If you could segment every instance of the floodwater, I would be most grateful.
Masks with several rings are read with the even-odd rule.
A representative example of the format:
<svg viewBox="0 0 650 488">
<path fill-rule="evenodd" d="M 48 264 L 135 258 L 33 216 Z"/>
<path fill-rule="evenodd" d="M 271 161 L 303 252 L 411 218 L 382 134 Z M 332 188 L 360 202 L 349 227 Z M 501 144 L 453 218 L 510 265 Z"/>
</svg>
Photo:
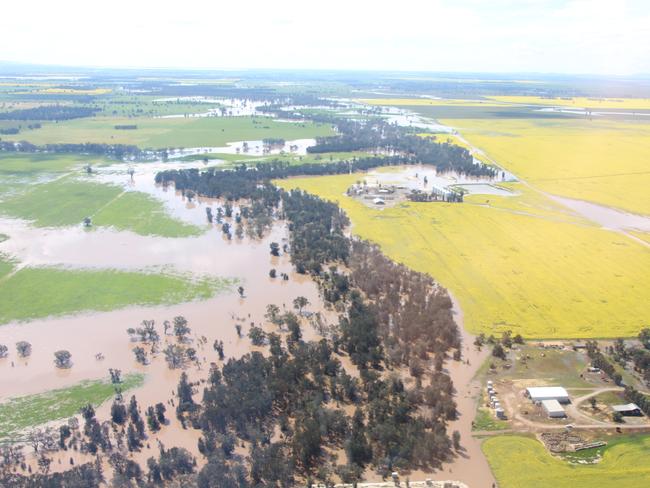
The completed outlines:
<svg viewBox="0 0 650 488">
<path fill-rule="evenodd" d="M 482 385 L 474 378 L 477 372 L 490 353 L 489 348 L 485 347 L 479 352 L 473 344 L 475 338 L 465 330 L 463 314 L 456 299 L 450 295 L 452 299 L 454 315 L 462 335 L 462 361 L 458 362 L 450 360 L 446 363 L 446 370 L 449 374 L 456 390 L 455 400 L 459 414 L 458 419 L 449 423 L 448 428 L 449 434 L 455 430 L 460 433 L 462 450 L 458 454 L 454 461 L 444 466 L 442 470 L 434 475 L 433 479 L 441 480 L 448 479 L 456 479 L 465 483 L 472 488 L 490 488 L 495 481 L 488 463 L 481 449 L 482 440 L 472 436 L 472 426 Z"/>
<path fill-rule="evenodd" d="M 316 144 L 316 140 L 312 138 L 303 139 L 289 140 L 282 144 L 267 145 L 261 140 L 253 140 L 232 142 L 222 147 L 201 147 L 177 149 L 169 151 L 169 157 L 179 157 L 191 155 L 211 153 L 236 154 L 255 156 L 276 155 L 283 153 L 289 153 L 295 155 L 307 155 L 307 148 Z"/>
<path fill-rule="evenodd" d="M 404 187 L 410 190 L 431 191 L 435 189 L 440 191 L 447 192 L 453 187 L 461 187 L 471 194 L 484 194 L 508 196 L 517 194 L 493 184 L 500 182 L 507 181 L 499 175 L 493 178 L 484 176 L 475 176 L 465 175 L 454 172 L 439 173 L 434 165 L 414 165 L 412 166 L 399 166 L 385 170 L 374 170 L 367 173 L 363 179 L 368 185 L 391 185 Z"/>
<path fill-rule="evenodd" d="M 385 107 L 380 115 L 388 122 L 394 124 L 405 127 L 414 127 L 429 130 L 434 132 L 449 133 L 454 132 L 451 127 L 437 123 L 432 119 L 419 115 L 411 111 L 394 107 Z"/>
<path fill-rule="evenodd" d="M 172 97 L 156 99 L 156 102 L 200 103 L 209 104 L 218 104 L 220 107 L 210 108 L 206 112 L 183 114 L 173 114 L 160 116 L 157 118 L 191 118 L 214 117 L 243 116 L 269 116 L 269 114 L 259 111 L 258 108 L 269 104 L 269 102 L 241 99 L 215 98 L 197 96 L 193 97 Z"/>
<path fill-rule="evenodd" d="M 553 199 L 574 211 L 584 217 L 598 224 L 607 229 L 620 231 L 631 230 L 635 230 L 643 232 L 650 232 L 650 216 L 634 214 L 594 203 L 552 195 L 548 195 Z"/>
<path fill-rule="evenodd" d="M 594 111 L 583 108 L 584 109 L 568 108 L 563 108 L 560 106 L 556 107 L 547 107 L 535 110 L 535 111 L 542 112 L 563 113 L 588 117 L 595 116 L 617 116 L 634 117 L 638 116 L 645 117 L 650 117 L 650 113 L 631 111 L 626 112 L 608 111 Z"/>
<path fill-rule="evenodd" d="M 192 347 L 197 349 L 200 361 L 185 369 L 193 382 L 206 379 L 210 362 L 219 362 L 212 345 L 216 339 L 223 340 L 226 357 L 238 357 L 256 348 L 252 347 L 248 338 L 236 336 L 235 324 L 240 324 L 245 335 L 251 323 L 262 325 L 267 331 L 274 330 L 264 319 L 266 305 L 272 303 L 289 309 L 295 296 L 304 295 L 311 303 L 308 310 L 322 313 L 327 323 L 336 323 L 337 313 L 325 309 L 315 283 L 307 277 L 294 273 L 288 255 L 273 258 L 268 251 L 270 242 L 285 243 L 289 236 L 285 223 L 279 222 L 260 240 L 226 240 L 217 225 L 208 224 L 204 207 L 217 205 L 215 200 L 198 198 L 189 202 L 173 189 L 157 186 L 152 176 L 162 168 L 191 167 L 189 163 L 160 163 L 120 164 L 99 168 L 93 178 L 150 194 L 161 200 L 172 215 L 187 222 L 206 227 L 207 231 L 199 237 L 170 239 L 104 229 L 85 230 L 80 227 L 60 229 L 33 228 L 26 222 L 14 219 L 0 219 L 0 232 L 11 237 L 0 245 L 0 250 L 31 266 L 46 265 L 132 269 L 171 267 L 177 271 L 238 278 L 245 290 L 244 298 L 233 292 L 227 292 L 204 301 L 152 307 L 134 306 L 110 312 L 86 312 L 71 316 L 49 318 L 0 326 L 0 343 L 10 345 L 22 340 L 28 340 L 34 348 L 30 358 L 18 359 L 13 349 L 8 358 L 0 359 L 0 400 L 65 387 L 87 379 L 108 378 L 108 368 L 120 368 L 123 373 L 142 372 L 147 375 L 144 385 L 126 395 L 135 394 L 142 409 L 161 401 L 167 404 L 169 425 L 148 439 L 148 446 L 133 457 L 142 463 L 157 452 L 157 440 L 167 445 L 184 447 L 198 457 L 199 468 L 204 461 L 197 451 L 199 431 L 183 429 L 175 418 L 171 403 L 181 370 L 169 370 L 161 353 L 150 354 L 150 364 L 144 366 L 136 363 L 132 350 L 136 344 L 130 341 L 125 329 L 138 326 L 143 319 L 154 319 L 163 340 L 160 350 L 175 339 L 163 335 L 162 322 L 178 315 L 186 316 L 192 331 Z M 448 361 L 446 366 L 456 388 L 459 419 L 449 424 L 449 431 L 458 430 L 461 434 L 462 453 L 436 473 L 413 473 L 411 478 L 458 479 L 472 487 L 491 486 L 493 478 L 480 448 L 480 441 L 471 436 L 471 427 L 480 388 L 472 379 L 488 351 L 478 352 L 472 347 L 473 337 L 463 332 L 463 356 L 469 363 Z M 66 470 L 70 456 L 78 463 L 89 460 L 87 455 L 69 451 L 56 454 L 52 471 Z M 73 368 L 60 370 L 53 365 L 53 352 L 65 348 L 72 353 Z M 406 172 L 408 179 L 415 174 L 436 176 L 434 167 L 418 167 Z M 267 275 L 270 268 L 289 274 L 290 280 L 272 279 Z M 110 417 L 109 401 L 96 411 L 100 421 Z M 307 340 L 317 337 L 316 332 L 305 322 L 302 330 Z M 456 305 L 456 319 L 462 331 L 462 315 Z M 394 173 L 376 172 L 377 178 L 391 178 Z M 377 475 L 369 473 L 369 480 L 380 480 Z M 103 353 L 104 359 L 96 360 L 97 353 Z M 200 398 L 200 387 L 195 398 Z"/>
</svg>

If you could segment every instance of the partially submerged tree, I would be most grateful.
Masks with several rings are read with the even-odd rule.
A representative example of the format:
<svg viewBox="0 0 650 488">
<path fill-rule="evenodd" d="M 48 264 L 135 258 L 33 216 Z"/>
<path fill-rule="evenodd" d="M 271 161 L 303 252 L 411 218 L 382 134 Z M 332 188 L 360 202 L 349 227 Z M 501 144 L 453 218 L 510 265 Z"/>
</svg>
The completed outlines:
<svg viewBox="0 0 650 488">
<path fill-rule="evenodd" d="M 183 342 L 186 340 L 186 336 L 191 333 L 191 329 L 188 325 L 188 321 L 182 316 L 178 316 L 173 319 L 174 334 L 179 342 Z"/>
<path fill-rule="evenodd" d="M 32 346 L 29 342 L 25 341 L 20 341 L 16 343 L 16 348 L 19 356 L 24 358 L 30 356 L 32 351 Z"/>
<path fill-rule="evenodd" d="M 175 369 L 183 366 L 185 357 L 185 353 L 183 348 L 175 344 L 169 344 L 163 351 L 167 363 L 170 369 Z"/>
<path fill-rule="evenodd" d="M 70 368 L 72 366 L 71 359 L 72 356 L 70 352 L 66 350 L 59 350 L 54 353 L 55 359 L 55 363 L 56 367 L 64 369 Z"/>
</svg>

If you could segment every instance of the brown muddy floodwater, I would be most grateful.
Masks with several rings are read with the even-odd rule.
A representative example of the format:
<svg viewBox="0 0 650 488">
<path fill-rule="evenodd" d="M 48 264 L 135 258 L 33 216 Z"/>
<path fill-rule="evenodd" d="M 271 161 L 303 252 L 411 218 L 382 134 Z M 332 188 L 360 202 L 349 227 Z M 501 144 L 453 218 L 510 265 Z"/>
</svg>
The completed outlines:
<svg viewBox="0 0 650 488">
<path fill-rule="evenodd" d="M 237 278 L 246 290 L 242 299 L 234 290 L 220 294 L 208 300 L 153 307 L 134 306 L 110 312 L 87 312 L 69 316 L 0 325 L 0 344 L 12 345 L 19 340 L 29 341 L 34 348 L 30 358 L 18 359 L 14 353 L 0 361 L 0 400 L 70 386 L 82 380 L 108 378 L 108 368 L 120 368 L 124 374 L 142 371 L 146 376 L 144 385 L 126 395 L 135 394 L 142 409 L 161 401 L 168 404 L 167 416 L 172 422 L 148 440 L 148 446 L 133 457 L 142 463 L 157 452 L 157 442 L 187 448 L 202 463 L 197 447 L 200 431 L 183 429 L 174 417 L 172 399 L 182 370 L 169 370 L 161 352 L 150 357 L 150 364 L 144 366 L 136 363 L 132 350 L 136 344 L 129 340 L 126 329 L 139 326 L 143 319 L 155 320 L 159 334 L 163 335 L 162 322 L 178 315 L 186 316 L 192 331 L 192 346 L 197 349 L 200 361 L 185 368 L 192 381 L 206 379 L 211 362 L 219 362 L 212 345 L 216 338 L 223 341 L 226 357 L 238 357 L 255 349 L 245 335 L 252 321 L 270 331 L 271 327 L 264 319 L 266 305 L 273 303 L 290 309 L 294 297 L 303 295 L 311 302 L 310 311 L 321 312 L 329 324 L 338 320 L 335 312 L 325 310 L 315 283 L 307 277 L 293 272 L 288 255 L 273 258 L 268 251 L 270 242 L 287 242 L 288 231 L 284 222 L 276 222 L 263 239 L 224 239 L 218 225 L 207 224 L 205 206 L 217 206 L 215 201 L 203 198 L 189 203 L 171 188 L 165 189 L 154 185 L 155 171 L 173 166 L 165 163 L 123 164 L 100 169 L 98 179 L 150 194 L 161 200 L 173 216 L 206 228 L 204 235 L 188 238 L 163 238 L 105 229 L 85 230 L 79 227 L 60 229 L 34 228 L 19 219 L 0 219 L 0 232 L 11 237 L 0 245 L 0 251 L 11 254 L 27 266 L 58 265 L 67 267 L 133 269 L 168 267 L 176 271 Z M 459 419 L 449 424 L 449 432 L 459 430 L 464 450 L 451 462 L 435 473 L 414 472 L 410 479 L 460 480 L 472 487 L 491 487 L 494 479 L 480 448 L 480 441 L 472 437 L 471 428 L 480 386 L 472 380 L 488 351 L 478 353 L 472 344 L 473 338 L 464 332 L 462 314 L 455 305 L 457 323 L 463 332 L 463 362 L 447 361 L 447 368 L 456 388 Z M 55 454 L 52 471 L 67 469 L 70 456 L 78 463 L 91 459 L 86 455 L 70 451 Z M 57 370 L 53 363 L 53 352 L 65 348 L 72 353 L 73 367 L 67 370 Z M 110 401 L 96 410 L 99 421 L 110 418 Z M 289 275 L 289 281 L 268 278 L 270 268 Z M 317 338 L 316 332 L 304 322 L 303 330 L 306 340 Z M 164 336 L 159 351 L 174 340 L 173 336 Z M 244 338 L 238 338 L 235 328 L 236 323 L 243 325 Z M 375 473 L 368 473 L 369 482 L 381 480 Z M 133 180 L 127 173 L 129 167 L 136 169 Z M 103 353 L 104 360 L 96 360 L 97 353 Z M 346 357 L 341 360 L 347 368 Z"/>
</svg>

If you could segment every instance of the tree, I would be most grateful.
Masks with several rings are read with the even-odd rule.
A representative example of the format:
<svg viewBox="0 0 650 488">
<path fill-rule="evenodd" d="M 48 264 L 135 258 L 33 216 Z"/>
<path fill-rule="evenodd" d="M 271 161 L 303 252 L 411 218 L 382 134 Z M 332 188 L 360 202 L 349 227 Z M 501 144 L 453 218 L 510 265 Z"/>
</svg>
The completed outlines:
<svg viewBox="0 0 650 488">
<path fill-rule="evenodd" d="M 224 345 L 223 341 L 215 340 L 214 344 L 213 345 L 214 350 L 217 352 L 220 360 L 223 361 L 225 357 L 224 350 Z"/>
<path fill-rule="evenodd" d="M 298 314 L 302 315 L 303 308 L 309 305 L 310 303 L 308 299 L 303 296 L 299 296 L 293 300 L 293 303 L 294 309 L 298 310 Z"/>
<path fill-rule="evenodd" d="M 55 359 L 55 363 L 56 367 L 64 369 L 70 368 L 72 366 L 71 359 L 72 356 L 70 352 L 66 350 L 59 350 L 54 353 Z"/>
<path fill-rule="evenodd" d="M 119 425 L 123 425 L 126 421 L 127 417 L 127 411 L 125 405 L 120 401 L 115 400 L 111 407 L 111 417 L 112 421 Z"/>
<path fill-rule="evenodd" d="M 198 360 L 196 349 L 192 348 L 193 347 L 188 347 L 185 351 L 188 360 L 193 362 Z"/>
<path fill-rule="evenodd" d="M 281 325 L 282 321 L 280 319 L 280 309 L 277 305 L 273 304 L 267 304 L 266 309 L 265 318 L 270 322 L 276 325 Z"/>
<path fill-rule="evenodd" d="M 506 357 L 505 351 L 503 347 L 500 343 L 496 343 L 493 348 L 492 353 L 493 356 L 501 359 L 505 361 Z"/>
<path fill-rule="evenodd" d="M 266 338 L 266 333 L 259 327 L 253 326 L 249 331 L 248 335 L 250 339 L 252 344 L 256 346 L 260 346 L 264 345 Z"/>
<path fill-rule="evenodd" d="M 159 335 L 155 328 L 155 320 L 143 320 L 140 327 L 136 329 L 136 334 L 140 335 L 140 339 L 142 342 L 157 343 L 160 339 Z"/>
<path fill-rule="evenodd" d="M 174 334 L 176 335 L 178 342 L 183 342 L 186 340 L 186 336 L 192 331 L 188 325 L 188 321 L 182 316 L 178 316 L 173 319 Z"/>
<path fill-rule="evenodd" d="M 597 401 L 595 397 L 591 397 L 590 400 L 590 402 L 591 408 L 595 410 L 597 405 Z"/>
<path fill-rule="evenodd" d="M 30 356 L 32 351 L 32 346 L 29 342 L 25 341 L 20 341 L 16 343 L 16 348 L 19 356 L 24 358 Z"/>
<path fill-rule="evenodd" d="M 638 336 L 639 340 L 644 347 L 646 349 L 650 350 L 650 327 L 645 327 L 647 328 L 644 328 L 640 331 Z"/>
<path fill-rule="evenodd" d="M 461 436 L 459 432 L 460 431 L 454 430 L 452 434 L 452 439 L 454 448 L 456 451 L 460 450 L 461 446 L 460 444 Z"/>
<path fill-rule="evenodd" d="M 146 412 L 147 421 L 150 431 L 157 432 L 160 428 L 160 423 L 156 414 L 153 406 L 149 406 Z"/>
<path fill-rule="evenodd" d="M 121 377 L 121 370 L 115 368 L 109 368 L 109 374 L 111 379 L 111 383 L 114 385 L 119 384 L 122 382 Z"/>
<path fill-rule="evenodd" d="M 175 369 L 180 367 L 184 364 L 184 360 L 185 356 L 183 348 L 175 344 L 169 344 L 163 351 L 166 361 L 170 369 Z"/>
<path fill-rule="evenodd" d="M 502 334 L 501 343 L 504 347 L 509 348 L 513 347 L 512 346 L 512 332 L 508 330 L 509 331 L 504 331 Z"/>
<path fill-rule="evenodd" d="M 129 423 L 127 431 L 127 444 L 129 451 L 137 451 L 142 445 L 140 438 L 137 432 L 132 423 Z"/>
<path fill-rule="evenodd" d="M 135 356 L 136 361 L 141 364 L 146 365 L 147 363 L 147 356 L 146 352 L 144 348 L 140 346 L 137 346 L 133 348 L 133 352 Z"/>
<path fill-rule="evenodd" d="M 349 462 L 360 467 L 364 467 L 372 458 L 372 451 L 366 435 L 366 427 L 364 423 L 364 416 L 361 409 L 357 408 L 354 413 L 352 418 L 350 436 L 346 445 L 346 450 Z"/>
<path fill-rule="evenodd" d="M 275 278 L 277 277 L 277 272 L 275 268 L 272 268 L 269 272 L 269 277 L 274 279 Z"/>
<path fill-rule="evenodd" d="M 272 256 L 276 256 L 276 257 L 280 255 L 280 247 L 278 243 L 276 242 L 271 242 L 270 245 L 270 253 Z"/>
<path fill-rule="evenodd" d="M 239 286 L 238 288 L 238 292 L 241 298 L 245 297 L 244 296 L 244 288 L 243 286 Z"/>
<path fill-rule="evenodd" d="M 189 383 L 187 374 L 184 371 L 181 375 L 177 389 L 178 403 L 177 412 L 182 412 L 191 411 L 195 409 L 196 405 L 193 399 L 193 392 L 191 384 Z"/>
<path fill-rule="evenodd" d="M 0 359 L 7 357 L 8 353 L 8 348 L 6 345 L 2 344 L 0 344 Z"/>
<path fill-rule="evenodd" d="M 166 408 L 163 403 L 157 403 L 155 406 L 155 410 L 158 421 L 160 424 L 165 425 L 167 422 L 166 417 L 165 419 Z"/>
<path fill-rule="evenodd" d="M 616 423 L 622 423 L 623 421 L 623 415 L 620 413 L 622 412 L 614 412 L 612 416 L 613 421 Z"/>
</svg>

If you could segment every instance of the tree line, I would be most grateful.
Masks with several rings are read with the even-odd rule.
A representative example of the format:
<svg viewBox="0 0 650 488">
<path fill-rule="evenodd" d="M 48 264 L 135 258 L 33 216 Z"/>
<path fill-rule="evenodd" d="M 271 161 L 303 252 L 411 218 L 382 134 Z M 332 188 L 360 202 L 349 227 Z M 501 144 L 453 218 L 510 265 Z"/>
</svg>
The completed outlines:
<svg viewBox="0 0 650 488">
<path fill-rule="evenodd" d="M 60 105 L 46 105 L 24 109 L 18 109 L 5 112 L 0 112 L 0 120 L 31 120 L 54 121 L 66 120 L 89 117 L 93 116 L 99 109 L 94 107 L 84 106 L 76 106 Z"/>
</svg>

